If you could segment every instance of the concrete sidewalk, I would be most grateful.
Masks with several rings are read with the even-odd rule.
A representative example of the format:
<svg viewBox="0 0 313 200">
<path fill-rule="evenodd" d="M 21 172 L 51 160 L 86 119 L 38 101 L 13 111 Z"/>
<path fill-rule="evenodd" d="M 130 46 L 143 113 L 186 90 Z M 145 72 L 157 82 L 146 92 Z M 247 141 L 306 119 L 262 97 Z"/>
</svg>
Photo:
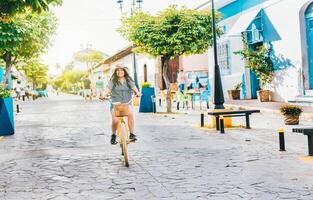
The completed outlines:
<svg viewBox="0 0 313 200">
<path fill-rule="evenodd" d="M 227 100 L 224 105 L 225 106 L 232 108 L 239 109 L 258 109 L 262 112 L 274 114 L 280 114 L 279 108 L 283 105 L 288 103 L 282 102 L 260 102 L 257 100 Z M 303 120 L 313 121 L 313 107 L 307 106 L 299 106 L 303 108 L 303 112 L 300 117 Z"/>
</svg>

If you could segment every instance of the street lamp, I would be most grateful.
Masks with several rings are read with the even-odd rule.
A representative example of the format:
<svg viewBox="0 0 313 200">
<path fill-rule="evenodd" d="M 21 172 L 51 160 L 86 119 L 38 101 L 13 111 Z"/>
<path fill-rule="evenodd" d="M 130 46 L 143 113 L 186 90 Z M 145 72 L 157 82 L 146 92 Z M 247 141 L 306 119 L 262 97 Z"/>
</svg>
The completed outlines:
<svg viewBox="0 0 313 200">
<path fill-rule="evenodd" d="M 133 53 L 133 61 L 134 77 L 134 81 L 137 88 L 138 90 L 139 88 L 138 80 L 137 71 L 136 55 L 137 54 Z M 134 12 L 137 9 L 141 10 L 142 6 L 143 0 L 130 0 L 132 1 L 131 14 L 132 16 Z M 122 14 L 123 10 L 123 0 L 117 0 L 118 5 L 119 4 L 121 11 Z"/>
<path fill-rule="evenodd" d="M 213 101 L 214 105 L 214 109 L 224 109 L 223 102 L 224 104 L 224 98 L 222 84 L 220 70 L 218 63 L 217 49 L 216 32 L 216 24 L 215 15 L 214 0 L 211 0 L 212 12 L 212 22 L 213 40 L 214 58 L 214 97 Z"/>
</svg>

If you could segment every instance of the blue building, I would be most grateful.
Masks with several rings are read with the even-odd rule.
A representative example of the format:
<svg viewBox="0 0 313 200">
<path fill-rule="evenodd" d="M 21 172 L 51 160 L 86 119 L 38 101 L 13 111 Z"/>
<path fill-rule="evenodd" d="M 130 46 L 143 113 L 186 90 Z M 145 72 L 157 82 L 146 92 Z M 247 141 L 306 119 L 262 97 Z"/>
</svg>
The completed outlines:
<svg viewBox="0 0 313 200">
<path fill-rule="evenodd" d="M 244 82 L 244 91 L 243 96 L 248 99 L 252 98 L 256 98 L 256 92 L 260 87 L 257 77 L 249 69 L 245 68 L 245 63 L 239 55 L 235 55 L 233 52 L 243 49 L 242 37 L 244 36 L 250 48 L 254 49 L 262 45 L 271 46 L 275 70 L 273 82 L 267 86 L 272 92 L 272 100 L 277 101 L 286 101 L 301 100 L 302 97 L 313 96 L 313 0 L 216 0 L 216 6 L 221 15 L 222 19 L 218 25 L 224 29 L 224 35 L 219 38 L 218 43 L 218 52 L 219 64 L 221 69 L 224 93 L 227 98 L 227 90 L 232 89 L 238 82 Z M 209 49 L 208 53 L 209 59 L 209 71 L 211 82 L 213 79 L 213 50 Z M 210 2 L 198 8 L 201 9 L 210 8 Z"/>
</svg>

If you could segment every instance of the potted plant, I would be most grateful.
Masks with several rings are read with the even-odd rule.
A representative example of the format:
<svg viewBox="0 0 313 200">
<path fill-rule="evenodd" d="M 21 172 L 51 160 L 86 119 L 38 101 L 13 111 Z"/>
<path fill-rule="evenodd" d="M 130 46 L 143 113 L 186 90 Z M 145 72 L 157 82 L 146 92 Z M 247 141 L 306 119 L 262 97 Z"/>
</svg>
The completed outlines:
<svg viewBox="0 0 313 200">
<path fill-rule="evenodd" d="M 0 136 L 3 136 L 10 135 L 14 134 L 14 127 L 13 108 L 13 100 L 11 97 L 10 91 L 6 90 L 0 83 L 0 120 L 1 124 L 0 129 Z"/>
<path fill-rule="evenodd" d="M 233 100 L 239 100 L 240 98 L 240 90 L 242 86 L 242 82 L 241 82 L 239 83 L 238 83 L 235 85 L 233 90 L 228 90 L 228 94 L 230 99 Z"/>
<path fill-rule="evenodd" d="M 299 117 L 303 111 L 301 107 L 295 105 L 291 105 L 287 104 L 280 107 L 280 112 L 284 117 L 284 121 L 286 125 L 298 125 L 299 123 Z"/>
<path fill-rule="evenodd" d="M 139 112 L 153 112 L 153 107 L 152 96 L 155 96 L 155 92 L 154 87 L 150 87 L 153 85 L 152 84 L 148 82 L 145 82 L 141 84 L 141 91 L 142 95 L 140 99 L 140 105 Z"/>
<path fill-rule="evenodd" d="M 246 67 L 250 69 L 254 72 L 255 72 L 259 79 L 261 88 L 257 93 L 257 94 L 259 101 L 264 102 L 270 101 L 270 91 L 266 88 L 271 82 L 273 78 L 274 68 L 274 66 L 270 55 L 271 49 L 266 47 L 263 45 L 259 47 L 255 50 L 251 50 L 248 46 L 246 42 L 244 42 L 244 49 L 241 51 L 234 52 L 234 53 L 242 56 L 242 58 L 246 60 Z"/>
</svg>

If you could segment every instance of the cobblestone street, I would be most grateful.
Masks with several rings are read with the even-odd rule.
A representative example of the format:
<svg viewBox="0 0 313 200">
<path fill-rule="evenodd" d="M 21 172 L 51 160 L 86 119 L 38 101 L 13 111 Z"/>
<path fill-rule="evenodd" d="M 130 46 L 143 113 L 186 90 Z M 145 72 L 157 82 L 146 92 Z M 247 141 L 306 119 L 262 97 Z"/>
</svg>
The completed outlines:
<svg viewBox="0 0 313 200">
<path fill-rule="evenodd" d="M 313 161 L 307 160 L 307 138 L 300 134 L 286 132 L 286 152 L 278 151 L 278 137 L 275 131 L 280 127 L 281 119 L 274 115 L 256 114 L 251 119 L 253 129 L 249 130 L 241 129 L 226 130 L 226 134 L 220 134 L 213 130 L 202 129 L 198 128 L 199 114 L 150 114 L 136 113 L 136 132 L 139 141 L 129 146 L 130 165 L 129 169 L 123 166 L 119 147 L 109 145 L 110 127 L 110 117 L 107 104 L 102 102 L 86 102 L 74 96 L 62 96 L 21 103 L 22 112 L 15 116 L 16 122 L 16 132 L 14 136 L 6 137 L 0 141 L 0 199 L 7 200 L 34 199 L 56 199 L 60 200 L 75 199 L 101 200 L 106 199 L 136 199 L 140 200 L 153 199 L 210 199 L 214 200 L 223 199 L 258 199 L 262 200 L 277 199 L 313 199 Z M 304 121 L 304 125 L 311 124 Z"/>
</svg>

